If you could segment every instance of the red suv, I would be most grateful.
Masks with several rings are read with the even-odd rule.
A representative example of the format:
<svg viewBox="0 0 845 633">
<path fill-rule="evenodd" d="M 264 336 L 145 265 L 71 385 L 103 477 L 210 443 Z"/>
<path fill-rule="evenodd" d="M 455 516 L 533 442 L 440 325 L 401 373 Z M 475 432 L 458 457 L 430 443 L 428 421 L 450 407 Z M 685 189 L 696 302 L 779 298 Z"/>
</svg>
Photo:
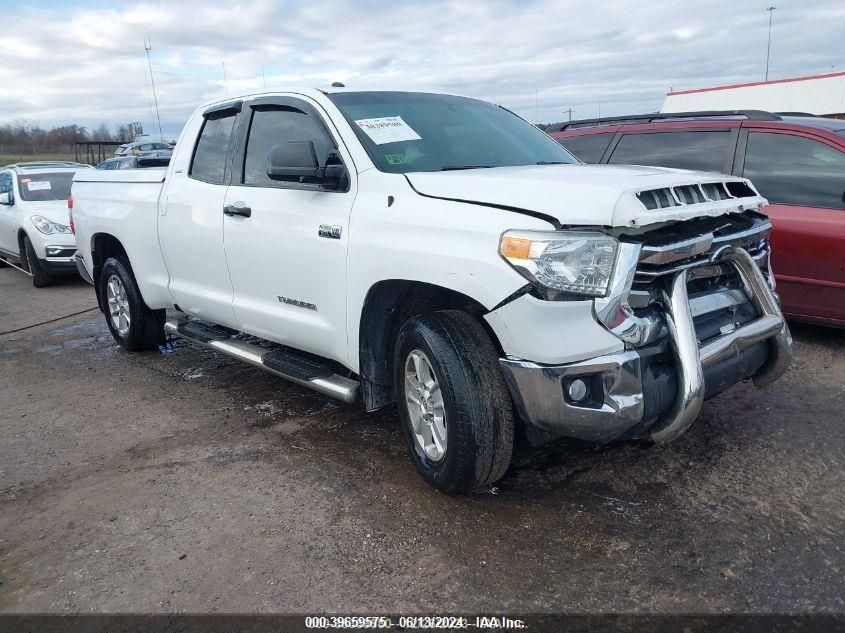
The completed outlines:
<svg viewBox="0 0 845 633">
<path fill-rule="evenodd" d="M 577 121 L 553 126 L 546 131 L 572 153 L 587 163 L 648 165 L 726 173 L 749 178 L 770 204 L 766 210 L 772 221 L 773 266 L 784 313 L 793 319 L 845 327 L 845 120 L 822 118 L 799 113 L 774 114 L 760 111 L 733 111 L 645 115 Z"/>
</svg>

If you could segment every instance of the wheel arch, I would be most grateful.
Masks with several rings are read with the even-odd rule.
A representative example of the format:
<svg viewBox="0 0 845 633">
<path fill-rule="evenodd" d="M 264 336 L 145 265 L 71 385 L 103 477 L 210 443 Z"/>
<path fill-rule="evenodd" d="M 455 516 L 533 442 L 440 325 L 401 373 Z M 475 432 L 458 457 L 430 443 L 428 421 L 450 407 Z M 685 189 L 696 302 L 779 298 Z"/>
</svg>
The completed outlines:
<svg viewBox="0 0 845 633">
<path fill-rule="evenodd" d="M 23 255 L 24 245 L 24 238 L 29 237 L 26 231 L 23 227 L 19 227 L 17 235 L 17 243 L 19 248 L 19 252 Z M 20 258 L 23 260 L 23 257 Z"/>
<path fill-rule="evenodd" d="M 100 278 L 103 266 L 106 260 L 111 257 L 117 257 L 122 259 L 129 267 L 131 272 L 131 263 L 125 248 L 118 238 L 108 233 L 94 233 L 91 238 L 92 275 L 95 291 L 100 308 L 105 311 L 104 301 L 100 289 Z"/>
<path fill-rule="evenodd" d="M 25 251 L 24 239 L 26 238 L 31 239 L 26 231 L 23 227 L 19 227 L 17 234 L 17 243 L 19 250 L 19 257 L 21 266 L 25 271 L 29 272 L 29 265 L 26 252 Z"/>
<path fill-rule="evenodd" d="M 388 405 L 394 401 L 393 387 L 393 355 L 396 338 L 403 323 L 419 314 L 441 310 L 460 310 L 473 316 L 485 329 L 499 352 L 501 348 L 497 337 L 482 317 L 489 311 L 476 300 L 460 292 L 443 286 L 417 281 L 398 279 L 380 280 L 372 285 L 367 293 L 363 304 L 358 332 L 358 349 L 362 400 L 366 410 L 371 411 Z"/>
</svg>

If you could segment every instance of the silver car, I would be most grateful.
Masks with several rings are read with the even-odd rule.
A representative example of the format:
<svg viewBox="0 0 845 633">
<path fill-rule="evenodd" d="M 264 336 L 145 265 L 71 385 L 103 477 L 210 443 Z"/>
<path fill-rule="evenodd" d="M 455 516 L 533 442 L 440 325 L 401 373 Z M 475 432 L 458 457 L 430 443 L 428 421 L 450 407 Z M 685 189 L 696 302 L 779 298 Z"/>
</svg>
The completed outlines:
<svg viewBox="0 0 845 633">
<path fill-rule="evenodd" d="M 159 151 L 172 150 L 173 146 L 168 143 L 157 141 L 139 141 L 119 146 L 115 151 L 115 156 L 134 156 L 145 155 L 150 153 Z"/>
</svg>

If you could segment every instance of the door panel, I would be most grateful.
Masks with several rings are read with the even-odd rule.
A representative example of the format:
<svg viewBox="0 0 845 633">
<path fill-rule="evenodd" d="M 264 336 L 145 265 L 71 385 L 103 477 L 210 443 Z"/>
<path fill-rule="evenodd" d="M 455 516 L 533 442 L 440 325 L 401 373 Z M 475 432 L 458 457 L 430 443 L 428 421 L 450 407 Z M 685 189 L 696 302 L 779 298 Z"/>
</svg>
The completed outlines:
<svg viewBox="0 0 845 633">
<path fill-rule="evenodd" d="M 770 216 L 773 226 L 772 267 L 775 273 L 784 313 L 793 317 L 845 323 L 845 152 L 821 139 L 784 130 L 752 130 L 748 131 L 745 146 L 743 173 L 771 203 L 763 210 Z"/>
<path fill-rule="evenodd" d="M 165 212 L 160 218 L 160 239 L 170 277 L 169 288 L 174 301 L 184 311 L 220 323 L 231 326 L 235 320 L 231 305 L 233 293 L 226 263 L 223 242 L 223 209 L 227 186 L 211 184 L 184 177 L 177 186 L 168 188 L 166 201 L 162 201 L 161 205 Z"/>
<path fill-rule="evenodd" d="M 347 227 L 352 198 L 349 194 L 268 188 L 231 186 L 225 204 L 250 207 L 251 217 L 226 217 L 225 222 L 225 245 L 229 271 L 234 288 L 234 312 L 243 329 L 253 334 L 343 362 L 347 353 L 345 332 L 346 314 L 346 279 Z M 340 239 L 320 237 L 318 233 L 322 224 L 340 228 Z"/>
<path fill-rule="evenodd" d="M 352 181 L 345 184 L 342 191 L 329 191 L 315 183 L 271 180 L 266 174 L 267 156 L 272 145 L 285 142 L 313 141 L 318 164 L 339 160 L 349 167 L 352 161 L 326 129 L 320 113 L 310 104 L 297 98 L 280 98 L 276 104 L 263 99 L 251 105 L 243 115 L 253 117 L 248 127 L 244 121 L 236 162 L 243 167 L 233 176 L 225 204 L 250 207 L 251 217 L 231 216 L 224 219 L 225 250 L 234 292 L 234 312 L 243 329 L 256 335 L 345 363 L 348 355 L 346 336 L 346 263 L 349 217 L 355 193 L 354 170 L 350 169 Z"/>
<path fill-rule="evenodd" d="M 845 324 L 845 212 L 840 210 L 773 204 L 764 208 L 773 223 L 772 246 L 772 265 L 777 281 L 777 291 L 781 298 L 783 311 L 788 315 L 805 318 L 812 317 L 837 320 Z"/>
<path fill-rule="evenodd" d="M 224 250 L 224 208 L 235 125 L 240 105 L 207 112 L 204 119 L 193 123 L 194 129 L 185 130 L 185 139 L 200 134 L 188 169 L 176 164 L 170 178 L 165 183 L 164 194 L 160 202 L 159 235 L 170 278 L 169 288 L 174 301 L 183 311 L 232 327 L 238 327 L 232 308 L 233 292 Z"/>
</svg>

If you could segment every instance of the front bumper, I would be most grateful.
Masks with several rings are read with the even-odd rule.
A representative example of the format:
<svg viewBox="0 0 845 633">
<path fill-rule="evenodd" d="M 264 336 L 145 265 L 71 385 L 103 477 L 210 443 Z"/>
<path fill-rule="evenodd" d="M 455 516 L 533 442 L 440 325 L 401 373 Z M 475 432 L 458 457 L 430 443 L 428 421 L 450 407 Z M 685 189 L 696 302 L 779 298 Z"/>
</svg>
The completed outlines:
<svg viewBox="0 0 845 633">
<path fill-rule="evenodd" d="M 33 231 L 28 234 L 36 255 L 44 269 L 50 274 L 57 275 L 74 274 L 76 270 L 73 255 L 77 249 L 75 236 L 71 234 L 57 233 L 46 235 Z"/>
<path fill-rule="evenodd" d="M 749 254 L 742 248 L 727 246 L 718 253 L 717 260 L 734 265 L 757 314 L 757 318 L 700 345 L 696 335 L 686 286 L 694 270 L 683 270 L 675 274 L 662 297 L 669 338 L 661 343 L 564 365 L 544 365 L 509 357 L 499 360 L 521 418 L 553 437 L 566 436 L 605 443 L 624 436 L 644 436 L 658 443 L 669 442 L 683 433 L 698 416 L 704 399 L 746 378 L 752 378 L 758 387 L 769 385 L 785 372 L 792 358 L 791 336 L 776 299 L 759 269 Z M 574 403 L 567 392 L 568 386 L 576 378 L 588 385 L 588 397 Z"/>
</svg>

